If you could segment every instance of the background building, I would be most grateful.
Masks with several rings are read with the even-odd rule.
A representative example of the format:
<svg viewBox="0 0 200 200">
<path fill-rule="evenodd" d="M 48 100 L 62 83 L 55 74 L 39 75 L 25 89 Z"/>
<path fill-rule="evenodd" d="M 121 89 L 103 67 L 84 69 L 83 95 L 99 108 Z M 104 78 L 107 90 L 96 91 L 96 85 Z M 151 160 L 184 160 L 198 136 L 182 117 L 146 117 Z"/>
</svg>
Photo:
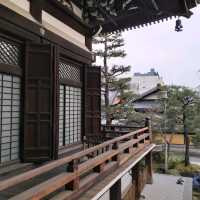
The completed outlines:
<svg viewBox="0 0 200 200">
<path fill-rule="evenodd" d="M 167 97 L 167 91 L 158 86 L 154 88 L 153 88 L 142 94 L 139 97 L 134 99 L 133 102 L 132 101 L 134 107 L 137 112 L 148 112 L 163 113 L 164 111 L 164 107 L 163 103 L 164 101 Z"/>
<path fill-rule="evenodd" d="M 146 92 L 154 88 L 158 85 L 164 85 L 164 83 L 162 79 L 163 78 L 159 76 L 158 72 L 156 72 L 154 68 L 151 68 L 149 72 L 145 73 L 134 73 L 132 80 L 131 87 L 131 88 L 135 94 L 141 94 Z"/>
</svg>

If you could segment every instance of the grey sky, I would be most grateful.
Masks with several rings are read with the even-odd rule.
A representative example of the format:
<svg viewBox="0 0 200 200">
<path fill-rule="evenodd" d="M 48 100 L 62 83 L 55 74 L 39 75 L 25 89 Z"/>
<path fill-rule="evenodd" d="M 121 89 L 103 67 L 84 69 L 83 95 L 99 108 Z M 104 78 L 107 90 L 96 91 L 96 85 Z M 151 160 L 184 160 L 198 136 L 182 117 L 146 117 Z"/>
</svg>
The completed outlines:
<svg viewBox="0 0 200 200">
<path fill-rule="evenodd" d="M 132 66 L 132 72 L 147 72 L 150 68 L 154 67 L 164 79 L 165 83 L 170 84 L 174 84 L 183 85 L 191 87 L 195 87 L 200 84 L 200 73 L 197 72 L 200 68 L 200 8 L 198 8 L 193 10 L 194 14 L 190 19 L 181 18 L 184 27 L 184 31 L 178 33 L 174 31 L 176 18 L 171 20 L 139 29 L 124 32 L 123 35 L 125 39 L 125 49 L 128 55 L 125 59 L 116 60 L 111 62 L 117 62 Z"/>
</svg>

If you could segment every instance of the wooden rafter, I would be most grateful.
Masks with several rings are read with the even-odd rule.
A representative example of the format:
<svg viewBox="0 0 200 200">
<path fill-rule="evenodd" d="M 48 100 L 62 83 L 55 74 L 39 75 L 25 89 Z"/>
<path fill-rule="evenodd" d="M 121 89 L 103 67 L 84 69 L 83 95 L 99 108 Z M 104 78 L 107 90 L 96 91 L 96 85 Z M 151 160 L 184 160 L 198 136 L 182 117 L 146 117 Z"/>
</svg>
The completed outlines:
<svg viewBox="0 0 200 200">
<path fill-rule="evenodd" d="M 85 35 L 90 37 L 92 30 L 100 25 L 103 27 L 103 33 L 113 32 L 118 31 L 123 31 L 124 29 L 135 28 L 141 26 L 147 25 L 153 23 L 176 16 L 183 16 L 189 18 L 193 13 L 189 10 L 197 5 L 195 0 L 174 0 L 169 2 L 168 0 L 153 0 L 149 1 L 145 0 L 135 0 L 134 3 L 131 8 L 121 9 L 117 8 L 112 12 L 112 8 L 102 7 L 106 5 L 98 4 L 93 10 L 98 9 L 97 16 L 93 15 L 92 11 L 84 5 L 84 1 L 70 0 L 42 0 L 43 4 L 39 4 L 37 0 L 31 0 L 31 13 L 38 21 L 41 20 L 41 8 L 60 20 L 67 25 L 71 27 L 75 30 Z M 69 2 L 72 2 L 82 10 L 82 19 L 76 15 L 73 11 L 69 6 Z"/>
</svg>

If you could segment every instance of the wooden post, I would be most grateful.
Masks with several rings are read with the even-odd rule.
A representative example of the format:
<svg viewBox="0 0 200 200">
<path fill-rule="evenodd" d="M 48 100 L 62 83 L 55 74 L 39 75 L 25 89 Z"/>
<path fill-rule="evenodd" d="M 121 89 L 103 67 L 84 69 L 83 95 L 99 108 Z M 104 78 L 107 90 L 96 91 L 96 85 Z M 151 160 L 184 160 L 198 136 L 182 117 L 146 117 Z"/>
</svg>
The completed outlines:
<svg viewBox="0 0 200 200">
<path fill-rule="evenodd" d="M 148 132 L 150 135 L 150 140 L 152 143 L 152 129 L 151 122 L 150 118 L 146 118 L 145 121 L 145 127 L 148 127 L 148 131 L 145 132 Z"/>
<path fill-rule="evenodd" d="M 101 164 L 96 167 L 95 167 L 93 171 L 98 173 L 102 173 L 104 171 L 105 163 L 103 163 Z"/>
<path fill-rule="evenodd" d="M 135 185 L 135 200 L 138 200 L 140 196 L 139 185 L 139 166 L 137 163 L 132 169 L 132 181 Z"/>
<path fill-rule="evenodd" d="M 66 185 L 65 188 L 67 190 L 75 190 L 79 189 L 79 184 L 80 180 L 78 179 L 80 179 L 78 175 L 78 172 L 77 175 L 75 179 L 71 182 Z M 72 172 L 76 173 L 78 169 L 78 160 L 73 160 L 68 164 L 67 171 L 68 172 Z"/>
<path fill-rule="evenodd" d="M 150 153 L 146 155 L 145 160 L 146 165 L 147 169 L 147 184 L 152 184 L 153 182 L 153 175 L 152 160 L 152 152 L 153 151 L 149 152 Z"/>
<path fill-rule="evenodd" d="M 121 191 L 121 179 L 119 179 L 110 189 L 110 200 L 121 200 L 121 194 L 122 196 Z"/>
<path fill-rule="evenodd" d="M 120 163 L 120 153 L 119 153 L 113 157 L 112 160 L 113 161 L 118 161 L 116 162 Z M 118 150 L 119 148 L 119 142 L 117 142 L 113 144 L 112 149 L 114 150 Z"/>
</svg>

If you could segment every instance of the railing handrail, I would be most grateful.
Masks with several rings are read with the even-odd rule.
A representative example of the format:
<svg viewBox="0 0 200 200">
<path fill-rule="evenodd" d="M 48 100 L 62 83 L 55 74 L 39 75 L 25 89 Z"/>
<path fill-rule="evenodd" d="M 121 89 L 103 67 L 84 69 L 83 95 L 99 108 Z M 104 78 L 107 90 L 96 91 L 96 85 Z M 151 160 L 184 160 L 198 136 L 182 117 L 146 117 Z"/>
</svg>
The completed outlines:
<svg viewBox="0 0 200 200">
<path fill-rule="evenodd" d="M 103 127 L 107 128 L 106 127 L 110 128 L 114 127 L 121 128 L 131 128 L 129 129 L 134 128 L 132 129 L 137 128 L 141 128 L 145 127 L 141 125 L 142 126 L 137 126 L 123 125 L 101 125 L 101 127 L 105 128 Z"/>
<path fill-rule="evenodd" d="M 53 161 L 49 163 L 37 168 L 16 176 L 3 181 L 0 181 L 0 191 L 4 190 L 15 185 L 19 184 L 32 178 L 34 178 L 40 175 L 48 172 L 52 170 L 76 160 L 83 158 L 83 157 L 102 149 L 108 146 L 113 145 L 125 139 L 131 139 L 132 143 L 130 144 L 138 143 L 148 137 L 150 141 L 151 133 L 147 133 L 148 129 L 148 127 L 146 127 L 127 134 L 107 141 L 103 143 L 90 148 L 74 154 L 74 155 L 59 159 L 60 160 Z M 147 134 L 137 139 L 137 136 L 134 140 L 134 136 L 141 133 Z M 115 152 L 118 153 L 118 151 Z M 86 161 L 87 162 L 90 160 Z"/>
</svg>

